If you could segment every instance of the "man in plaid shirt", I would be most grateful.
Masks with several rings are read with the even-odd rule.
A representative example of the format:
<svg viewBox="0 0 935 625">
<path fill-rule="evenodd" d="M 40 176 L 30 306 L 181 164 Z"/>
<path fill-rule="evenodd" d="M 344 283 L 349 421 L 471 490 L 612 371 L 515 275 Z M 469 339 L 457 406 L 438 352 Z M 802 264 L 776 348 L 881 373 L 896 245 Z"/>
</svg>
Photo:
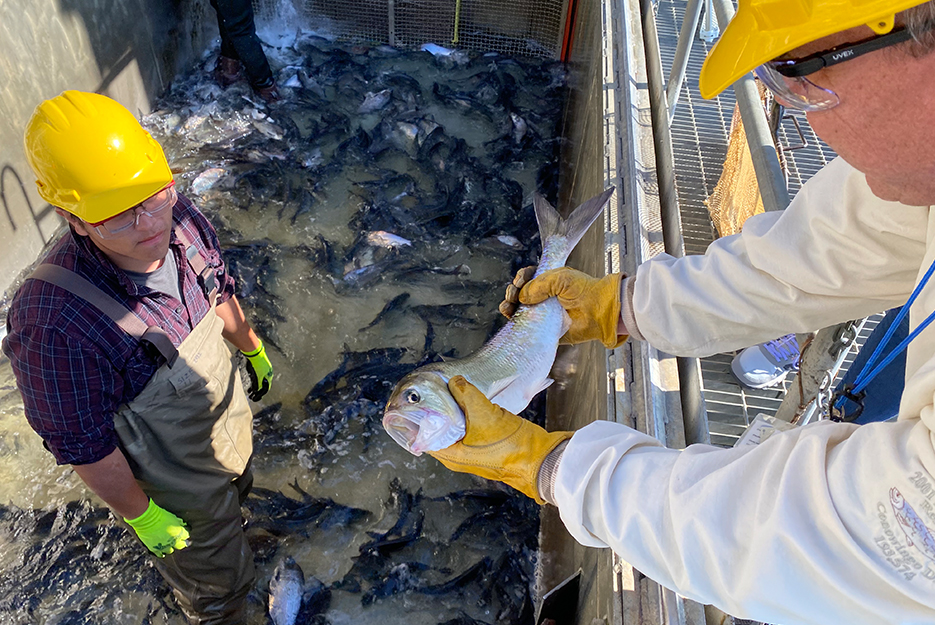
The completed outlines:
<svg viewBox="0 0 935 625">
<path fill-rule="evenodd" d="M 246 355 L 251 380 L 250 399 L 258 400 L 268 391 L 273 371 L 262 344 L 249 325 L 233 293 L 233 280 L 227 273 L 214 229 L 188 199 L 178 194 L 162 149 L 123 106 L 99 94 L 68 91 L 39 105 L 25 131 L 26 152 L 41 194 L 71 226 L 15 295 L 7 320 L 8 334 L 3 347 L 12 364 L 24 402 L 27 419 L 59 464 L 71 464 L 82 480 L 134 529 L 143 544 L 157 557 L 153 562 L 172 587 L 191 623 L 241 623 L 246 596 L 255 578 L 252 555 L 243 534 L 240 504 L 251 486 L 252 414 L 225 339 Z"/>
</svg>

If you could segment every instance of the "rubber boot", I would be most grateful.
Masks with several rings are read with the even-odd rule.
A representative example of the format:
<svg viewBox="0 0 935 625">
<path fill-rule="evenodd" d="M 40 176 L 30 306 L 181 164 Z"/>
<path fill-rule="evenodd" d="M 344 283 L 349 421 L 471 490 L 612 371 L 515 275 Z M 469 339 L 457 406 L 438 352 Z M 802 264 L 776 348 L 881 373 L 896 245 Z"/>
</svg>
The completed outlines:
<svg viewBox="0 0 935 625">
<path fill-rule="evenodd" d="M 277 88 L 275 81 L 271 79 L 269 85 L 262 87 L 254 87 L 254 91 L 267 105 L 271 105 L 277 103 L 282 99 Z"/>
</svg>

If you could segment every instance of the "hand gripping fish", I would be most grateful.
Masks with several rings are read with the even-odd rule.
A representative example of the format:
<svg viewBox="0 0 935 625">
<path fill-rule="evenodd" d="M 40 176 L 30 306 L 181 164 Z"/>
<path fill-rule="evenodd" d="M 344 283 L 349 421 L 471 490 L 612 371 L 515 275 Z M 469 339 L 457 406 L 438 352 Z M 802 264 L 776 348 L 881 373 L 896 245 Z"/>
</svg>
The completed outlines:
<svg viewBox="0 0 935 625">
<path fill-rule="evenodd" d="M 429 364 L 410 373 L 399 381 L 389 399 L 383 417 L 384 428 L 395 441 L 413 454 L 444 449 L 461 439 L 465 433 L 464 415 L 448 390 L 447 383 L 451 377 L 462 375 L 497 405 L 515 414 L 524 410 L 533 397 L 554 382 L 548 376 L 554 361 L 559 340 L 570 325 L 570 319 L 554 296 L 534 306 L 522 306 L 494 337 L 476 352 L 462 359 Z M 572 250 L 602 211 L 615 189 L 611 188 L 577 207 L 567 219 L 563 219 L 545 199 L 537 194 L 534 198 L 534 206 L 543 246 L 542 256 L 535 275 L 563 266 Z"/>
</svg>

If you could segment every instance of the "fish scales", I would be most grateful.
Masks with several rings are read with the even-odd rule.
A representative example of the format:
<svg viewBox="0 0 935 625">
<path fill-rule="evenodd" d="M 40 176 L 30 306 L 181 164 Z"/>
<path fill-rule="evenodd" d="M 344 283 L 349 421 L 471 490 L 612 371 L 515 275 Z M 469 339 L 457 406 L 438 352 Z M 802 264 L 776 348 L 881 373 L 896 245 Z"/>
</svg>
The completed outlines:
<svg viewBox="0 0 935 625">
<path fill-rule="evenodd" d="M 269 584 L 269 603 L 268 607 L 270 618 L 274 625 L 294 625 L 302 604 L 302 597 L 305 581 L 302 569 L 292 557 L 286 557 L 277 564 Z"/>
<path fill-rule="evenodd" d="M 455 375 L 463 375 L 486 394 L 494 394 L 503 380 L 515 377 L 518 372 L 524 372 L 524 376 L 540 380 L 547 380 L 552 361 L 540 355 L 557 348 L 557 337 L 561 336 L 564 322 L 563 311 L 557 300 L 551 299 L 539 306 L 522 308 L 495 336 L 478 351 L 462 360 L 425 366 L 421 371 L 437 371 L 449 378 Z M 514 384 L 496 394 L 496 403 L 505 409 L 517 413 L 523 410 L 535 394 L 547 387 L 550 382 L 537 388 Z M 523 345 L 524 349 L 517 349 L 516 345 Z"/>
<path fill-rule="evenodd" d="M 560 338 L 567 329 L 570 321 L 556 298 L 550 298 L 534 306 L 520 306 L 515 315 L 479 350 L 463 359 L 425 365 L 401 379 L 388 400 L 383 419 L 384 428 L 397 443 L 414 454 L 444 449 L 463 437 L 465 432 L 464 415 L 448 391 L 447 382 L 451 377 L 462 375 L 496 404 L 513 413 L 521 412 L 536 394 L 548 387 L 553 381 L 549 376 Z M 545 199 L 537 195 L 534 202 L 544 250 L 535 275 L 563 266 L 572 250 L 601 212 L 615 189 L 611 188 L 591 199 L 574 210 L 567 220 L 563 220 Z"/>
</svg>

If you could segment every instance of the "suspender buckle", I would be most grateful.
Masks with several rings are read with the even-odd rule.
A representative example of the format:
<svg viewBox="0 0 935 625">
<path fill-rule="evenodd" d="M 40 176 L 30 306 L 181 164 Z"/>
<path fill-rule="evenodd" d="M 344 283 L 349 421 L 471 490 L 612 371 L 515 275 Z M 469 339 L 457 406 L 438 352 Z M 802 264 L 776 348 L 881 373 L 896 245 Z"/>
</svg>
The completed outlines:
<svg viewBox="0 0 935 625">
<path fill-rule="evenodd" d="M 197 275 L 198 281 L 206 298 L 213 303 L 219 287 L 214 269 L 206 264 L 194 244 L 188 243 L 186 250 L 186 256 L 191 267 Z M 181 237 L 185 233 L 180 230 L 177 234 Z M 187 241 L 189 237 L 185 236 L 182 240 Z"/>
<path fill-rule="evenodd" d="M 202 273 L 198 277 L 198 281 L 207 299 L 210 299 L 212 295 L 218 290 L 218 282 L 213 268 L 206 267 Z"/>
<path fill-rule="evenodd" d="M 835 391 L 832 396 L 829 404 L 831 411 L 830 420 L 836 422 L 851 422 L 857 419 L 862 413 L 864 409 L 864 400 L 867 392 L 863 390 L 857 393 L 852 393 L 853 385 L 848 385 L 843 388 Z M 850 413 L 845 409 L 846 403 L 842 402 L 840 408 L 837 405 L 840 399 L 844 399 L 854 404 L 857 408 Z"/>
</svg>

